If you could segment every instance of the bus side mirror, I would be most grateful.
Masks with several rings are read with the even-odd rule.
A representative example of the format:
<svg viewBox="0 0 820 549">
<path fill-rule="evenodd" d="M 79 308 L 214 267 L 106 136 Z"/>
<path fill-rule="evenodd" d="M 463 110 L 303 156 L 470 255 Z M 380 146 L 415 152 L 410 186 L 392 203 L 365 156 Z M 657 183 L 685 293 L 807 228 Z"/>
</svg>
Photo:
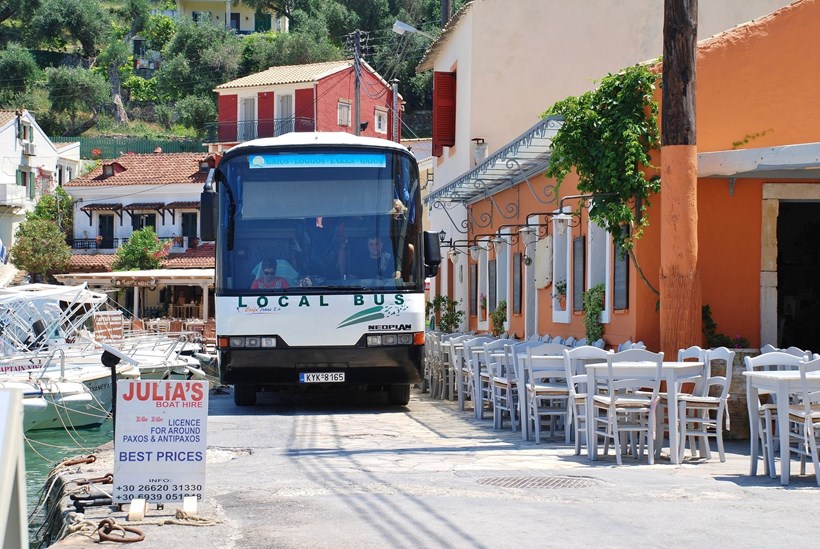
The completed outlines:
<svg viewBox="0 0 820 549">
<path fill-rule="evenodd" d="M 441 257 L 439 237 L 438 233 L 430 231 L 424 231 L 424 255 L 425 277 L 435 277 L 438 273 L 439 266 L 441 262 Z"/>
<path fill-rule="evenodd" d="M 218 222 L 218 203 L 217 194 L 215 191 L 215 181 L 214 179 L 215 171 L 212 167 L 207 177 L 200 200 L 200 238 L 205 241 L 212 241 L 216 240 L 216 230 Z"/>
</svg>

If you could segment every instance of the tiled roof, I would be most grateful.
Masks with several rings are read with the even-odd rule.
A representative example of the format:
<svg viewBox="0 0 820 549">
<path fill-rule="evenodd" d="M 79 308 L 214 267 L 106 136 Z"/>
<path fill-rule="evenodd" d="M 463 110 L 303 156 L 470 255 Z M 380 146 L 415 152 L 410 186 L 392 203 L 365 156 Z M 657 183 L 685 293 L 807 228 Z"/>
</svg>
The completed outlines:
<svg viewBox="0 0 820 549">
<path fill-rule="evenodd" d="M 196 248 L 190 248 L 183 253 L 174 254 L 170 254 L 162 261 L 165 268 L 215 268 L 215 245 L 212 243 L 204 243 Z"/>
<path fill-rule="evenodd" d="M 204 243 L 196 248 L 190 248 L 182 253 L 173 253 L 164 258 L 162 262 L 163 268 L 177 269 L 192 268 L 215 268 L 215 245 L 211 243 Z M 72 256 L 68 272 L 107 272 L 112 270 L 111 266 L 116 256 L 115 254 L 77 254 Z"/>
<path fill-rule="evenodd" d="M 16 117 L 16 112 L 12 110 L 0 110 L 0 127 L 6 124 L 12 120 Z"/>
<path fill-rule="evenodd" d="M 64 183 L 64 187 L 83 187 L 125 185 L 201 184 L 205 181 L 208 173 L 200 171 L 199 163 L 209 155 L 205 152 L 200 153 L 162 153 L 140 154 L 125 154 L 114 160 L 125 169 L 107 177 L 103 177 L 103 162 L 87 174 Z"/>
<path fill-rule="evenodd" d="M 217 86 L 214 90 L 219 90 L 258 86 L 312 82 L 316 81 L 322 77 L 353 66 L 352 60 L 342 60 L 299 65 L 276 66 Z"/>
<path fill-rule="evenodd" d="M 81 207 L 80 210 L 85 211 L 115 211 L 123 208 L 121 203 L 91 203 L 93 204 L 88 204 Z"/>
<path fill-rule="evenodd" d="M 115 254 L 77 254 L 72 255 L 68 272 L 104 272 L 111 271 L 111 265 L 116 257 Z"/>
<path fill-rule="evenodd" d="M 140 210 L 161 210 L 164 206 L 164 202 L 144 202 L 142 203 L 134 203 L 124 206 L 123 209 L 127 211 Z"/>
</svg>

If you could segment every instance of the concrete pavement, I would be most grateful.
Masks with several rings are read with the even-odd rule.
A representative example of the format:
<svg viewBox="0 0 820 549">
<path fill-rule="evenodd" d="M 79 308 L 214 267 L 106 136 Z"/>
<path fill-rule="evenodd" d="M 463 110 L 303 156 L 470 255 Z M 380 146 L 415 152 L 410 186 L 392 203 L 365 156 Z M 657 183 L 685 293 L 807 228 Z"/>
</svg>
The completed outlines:
<svg viewBox="0 0 820 549">
<path fill-rule="evenodd" d="M 216 547 L 508 547 L 524 544 L 546 547 L 568 546 L 639 547 L 708 545 L 755 547 L 803 546 L 815 535 L 814 519 L 820 494 L 813 475 L 798 477 L 799 465 L 792 463 L 792 485 L 783 489 L 776 478 L 749 477 L 748 442 L 729 442 L 727 462 L 690 459 L 675 467 L 665 458 L 651 466 L 627 457 L 620 467 L 612 455 L 593 464 L 562 442 L 525 442 L 508 428 L 494 432 L 491 419 L 476 420 L 471 411 L 459 411 L 455 402 L 435 400 L 414 390 L 408 408 L 389 407 L 378 397 L 324 399 L 306 397 L 298 404 L 282 403 L 265 394 L 254 408 L 235 408 L 230 390 L 225 394 L 211 394 L 208 435 L 207 491 L 198 518 L 214 521 L 212 526 L 181 525 L 191 521 L 174 519 L 178 524 L 156 525 L 173 519 L 174 509 L 150 509 L 143 524 L 134 525 L 146 535 L 141 548 Z M 111 450 L 98 452 L 98 462 L 79 467 L 73 474 L 98 477 L 113 470 Z M 125 513 L 92 507 L 84 518 L 94 525 L 108 515 L 126 526 Z M 58 544 L 62 547 L 97 547 L 96 536 L 76 535 Z"/>
</svg>

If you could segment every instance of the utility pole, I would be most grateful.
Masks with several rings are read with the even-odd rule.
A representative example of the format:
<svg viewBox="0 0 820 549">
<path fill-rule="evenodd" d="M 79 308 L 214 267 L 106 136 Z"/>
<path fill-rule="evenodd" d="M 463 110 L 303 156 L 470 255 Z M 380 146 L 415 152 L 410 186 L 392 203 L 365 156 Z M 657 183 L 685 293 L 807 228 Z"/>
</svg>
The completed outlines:
<svg viewBox="0 0 820 549">
<path fill-rule="evenodd" d="M 360 135 L 360 83 L 361 67 L 360 63 L 361 53 L 361 48 L 360 35 L 361 31 L 358 29 L 354 31 L 354 68 L 355 86 L 354 109 L 354 121 L 355 135 Z"/>
<path fill-rule="evenodd" d="M 696 134 L 696 68 L 697 0 L 664 0 L 661 154 L 661 175 L 663 190 L 661 199 L 660 324 L 661 350 L 668 356 L 674 356 L 678 349 L 687 347 L 702 340 L 701 298 L 701 284 L 698 260 L 697 217 L 697 157 Z"/>
<path fill-rule="evenodd" d="M 399 80 L 396 79 L 391 80 L 392 90 L 392 128 L 391 137 L 393 142 L 400 142 L 400 121 L 399 112 L 398 89 Z"/>
</svg>

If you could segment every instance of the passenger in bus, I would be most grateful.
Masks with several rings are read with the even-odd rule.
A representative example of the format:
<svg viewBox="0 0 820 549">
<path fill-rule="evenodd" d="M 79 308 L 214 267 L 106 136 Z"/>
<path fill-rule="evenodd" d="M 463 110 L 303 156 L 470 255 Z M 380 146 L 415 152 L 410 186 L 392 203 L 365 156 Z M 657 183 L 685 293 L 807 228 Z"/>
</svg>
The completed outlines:
<svg viewBox="0 0 820 549">
<path fill-rule="evenodd" d="M 277 275 L 277 262 L 267 260 L 263 262 L 260 277 L 255 279 L 251 285 L 251 289 L 280 289 L 289 288 L 289 284 L 286 278 Z"/>
<path fill-rule="evenodd" d="M 371 279 L 401 278 L 401 271 L 397 269 L 392 253 L 383 250 L 383 243 L 380 235 L 371 235 L 367 241 L 367 248 L 366 252 L 352 258 L 349 267 L 349 272 L 348 276 L 352 278 Z"/>
</svg>

